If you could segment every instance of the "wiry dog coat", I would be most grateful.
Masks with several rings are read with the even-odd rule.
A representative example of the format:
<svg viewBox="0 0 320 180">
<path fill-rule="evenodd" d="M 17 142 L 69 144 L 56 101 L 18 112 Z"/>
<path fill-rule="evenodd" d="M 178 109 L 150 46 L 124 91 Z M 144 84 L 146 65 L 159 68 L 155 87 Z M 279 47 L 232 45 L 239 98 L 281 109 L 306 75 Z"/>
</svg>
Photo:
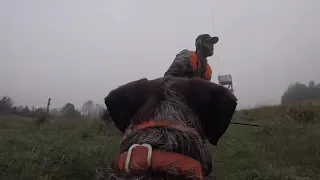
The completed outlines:
<svg viewBox="0 0 320 180">
<path fill-rule="evenodd" d="M 141 144 L 146 143 L 151 145 L 153 149 L 179 153 L 199 161 L 202 165 L 205 177 L 211 172 L 212 160 L 206 145 L 207 139 L 212 145 L 217 145 L 219 139 L 224 134 L 235 111 L 237 100 L 233 94 L 227 89 L 219 85 L 203 80 L 199 78 L 189 79 L 173 77 L 165 77 L 153 80 L 141 79 L 122 86 L 112 91 L 105 99 L 105 103 L 107 107 L 111 118 L 115 124 L 124 134 L 124 139 L 120 148 L 122 152 L 128 151 L 129 147 L 133 144 Z M 114 167 L 113 170 L 109 170 L 101 174 L 100 178 L 105 179 L 197 179 L 193 177 L 185 175 L 169 170 L 153 172 L 125 173 Z M 151 120 L 156 121 L 164 120 L 180 124 L 178 126 L 172 127 L 158 127 L 142 129 L 134 129 L 140 124 Z"/>
</svg>

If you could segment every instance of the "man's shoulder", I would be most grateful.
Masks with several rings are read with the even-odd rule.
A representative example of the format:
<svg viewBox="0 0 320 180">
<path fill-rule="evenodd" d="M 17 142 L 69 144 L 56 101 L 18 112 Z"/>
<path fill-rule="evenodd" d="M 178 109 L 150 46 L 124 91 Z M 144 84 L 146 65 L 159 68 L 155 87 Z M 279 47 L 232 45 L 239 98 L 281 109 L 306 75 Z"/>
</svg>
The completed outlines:
<svg viewBox="0 0 320 180">
<path fill-rule="evenodd" d="M 178 53 L 180 54 L 189 53 L 192 54 L 190 53 L 195 52 L 188 49 L 183 49 L 183 50 Z"/>
<path fill-rule="evenodd" d="M 183 49 L 183 50 L 179 52 L 176 56 L 179 57 L 183 58 L 184 57 L 190 57 L 191 56 L 193 51 L 191 51 L 187 49 Z"/>
</svg>

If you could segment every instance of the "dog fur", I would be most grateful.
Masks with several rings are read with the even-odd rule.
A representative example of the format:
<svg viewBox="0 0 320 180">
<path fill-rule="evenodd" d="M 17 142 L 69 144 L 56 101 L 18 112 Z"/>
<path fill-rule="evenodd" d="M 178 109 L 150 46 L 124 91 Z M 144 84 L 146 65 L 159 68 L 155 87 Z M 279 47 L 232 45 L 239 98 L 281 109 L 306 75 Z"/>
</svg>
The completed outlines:
<svg viewBox="0 0 320 180">
<path fill-rule="evenodd" d="M 173 77 L 164 77 L 152 80 L 149 80 L 145 78 L 125 84 L 110 92 L 105 101 L 109 115 L 114 123 L 125 136 L 120 148 L 121 152 L 127 151 L 132 144 L 137 144 L 148 143 L 155 149 L 183 154 L 199 161 L 203 167 L 205 176 L 209 175 L 212 169 L 212 159 L 207 147 L 207 141 L 213 145 L 217 145 L 220 138 L 224 134 L 235 111 L 237 104 L 237 99 L 228 89 L 217 84 L 206 81 L 199 78 L 192 78 L 192 79 Z M 120 172 L 115 166 L 113 168 L 106 170 L 99 175 L 98 179 L 184 179 L 196 179 L 168 171 L 156 172 L 148 172 L 136 174 L 131 174 Z M 136 125 L 148 120 L 164 120 L 179 123 L 179 127 L 163 127 L 151 128 L 140 130 L 135 130 Z M 198 132 L 194 134 L 194 129 Z"/>
</svg>

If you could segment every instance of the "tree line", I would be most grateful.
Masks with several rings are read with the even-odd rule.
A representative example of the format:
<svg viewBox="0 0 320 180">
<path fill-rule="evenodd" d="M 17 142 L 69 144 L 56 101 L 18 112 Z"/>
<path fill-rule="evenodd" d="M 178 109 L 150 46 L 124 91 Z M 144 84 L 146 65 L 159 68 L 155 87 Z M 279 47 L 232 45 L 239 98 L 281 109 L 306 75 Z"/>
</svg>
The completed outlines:
<svg viewBox="0 0 320 180">
<path fill-rule="evenodd" d="M 74 118 L 81 117 L 85 117 L 91 119 L 99 119 L 103 116 L 106 111 L 106 107 L 103 105 L 95 103 L 91 100 L 89 100 L 84 103 L 80 109 L 77 109 L 74 104 L 70 103 L 66 103 L 63 107 L 50 109 L 49 116 L 60 117 Z M 313 81 L 309 81 L 308 85 L 299 82 L 289 85 L 285 92 L 283 94 L 281 98 L 281 103 L 282 105 L 298 103 L 305 101 L 320 101 L 320 83 L 316 83 Z M 42 107 L 38 108 L 25 106 L 15 106 L 13 102 L 12 98 L 8 97 L 9 96 L 5 96 L 0 99 L 0 115 L 16 115 L 26 117 L 42 117 L 46 115 L 46 108 Z"/>
<path fill-rule="evenodd" d="M 74 104 L 70 103 L 66 103 L 63 107 L 59 108 L 55 108 L 49 109 L 49 116 L 52 117 L 63 117 L 70 118 L 85 117 L 91 119 L 101 119 L 106 109 L 104 105 L 99 104 L 95 103 L 91 100 L 89 100 L 84 103 L 80 109 L 77 109 Z M 1 98 L 0 103 L 0 115 L 16 115 L 24 117 L 44 117 L 46 114 L 46 108 L 42 107 L 36 109 L 33 105 L 31 108 L 27 106 L 15 106 L 13 102 L 12 98 L 5 96 Z"/>
<path fill-rule="evenodd" d="M 313 80 L 309 81 L 308 85 L 298 82 L 295 83 L 288 86 L 287 90 L 284 92 L 281 98 L 281 104 L 285 105 L 288 104 L 298 103 L 306 101 L 320 101 L 320 83 L 316 84 Z"/>
</svg>

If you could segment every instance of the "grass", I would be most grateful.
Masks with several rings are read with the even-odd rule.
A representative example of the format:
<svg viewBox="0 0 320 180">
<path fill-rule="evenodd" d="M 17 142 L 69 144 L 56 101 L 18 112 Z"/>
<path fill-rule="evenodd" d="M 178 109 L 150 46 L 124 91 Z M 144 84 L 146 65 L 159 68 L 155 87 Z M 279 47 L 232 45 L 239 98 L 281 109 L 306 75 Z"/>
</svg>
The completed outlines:
<svg viewBox="0 0 320 180">
<path fill-rule="evenodd" d="M 320 179 L 320 124 L 318 112 L 319 105 L 308 106 L 304 105 L 287 107 L 282 106 L 264 107 L 237 112 L 233 121 L 250 121 L 261 124 L 260 128 L 236 125 L 230 125 L 226 133 L 222 138 L 217 147 L 211 146 L 214 163 L 212 179 L 245 180 L 295 180 Z M 100 169 L 109 166 L 118 154 L 121 137 L 119 133 L 111 124 L 107 125 L 101 122 L 90 123 L 86 122 L 56 122 L 39 126 L 32 120 L 16 117 L 6 117 L 0 121 L 0 180 L 25 179 L 37 179 L 41 180 L 58 179 L 92 179 Z"/>
</svg>

